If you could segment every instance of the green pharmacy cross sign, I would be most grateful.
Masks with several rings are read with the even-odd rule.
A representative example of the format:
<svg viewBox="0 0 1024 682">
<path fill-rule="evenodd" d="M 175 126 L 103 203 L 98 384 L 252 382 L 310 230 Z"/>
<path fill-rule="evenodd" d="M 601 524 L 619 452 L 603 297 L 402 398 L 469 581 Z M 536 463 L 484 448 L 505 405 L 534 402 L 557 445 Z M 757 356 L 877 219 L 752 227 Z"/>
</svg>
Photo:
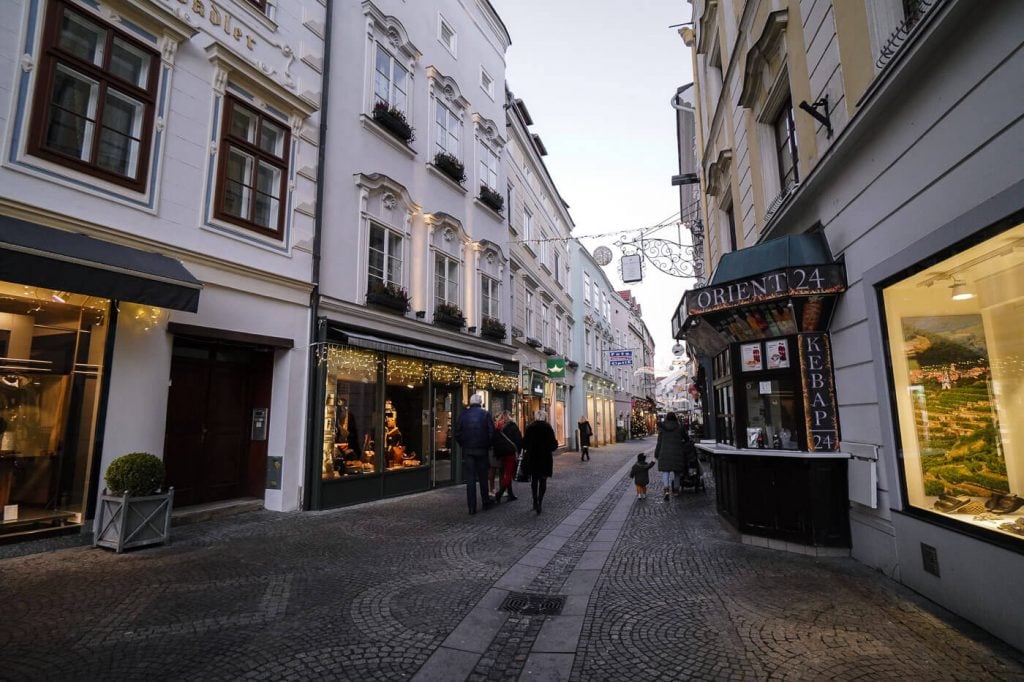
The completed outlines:
<svg viewBox="0 0 1024 682">
<path fill-rule="evenodd" d="M 551 358 L 547 360 L 547 369 L 549 378 L 564 378 L 565 376 L 566 362 L 564 358 Z"/>
</svg>

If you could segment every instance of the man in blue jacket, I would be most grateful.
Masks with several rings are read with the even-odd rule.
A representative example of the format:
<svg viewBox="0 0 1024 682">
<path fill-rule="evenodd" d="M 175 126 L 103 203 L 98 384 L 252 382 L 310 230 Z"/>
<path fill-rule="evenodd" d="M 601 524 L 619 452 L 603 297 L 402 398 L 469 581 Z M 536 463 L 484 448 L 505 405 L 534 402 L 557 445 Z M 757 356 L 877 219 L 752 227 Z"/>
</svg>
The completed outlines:
<svg viewBox="0 0 1024 682">
<path fill-rule="evenodd" d="M 482 406 L 482 394 L 473 394 L 470 398 L 470 405 L 459 417 L 455 430 L 455 439 L 461 447 L 463 456 L 469 514 L 475 514 L 477 509 L 475 485 L 479 484 L 483 508 L 487 509 L 493 506 L 493 501 L 489 498 L 487 481 L 488 457 L 495 431 L 492 417 Z"/>
</svg>

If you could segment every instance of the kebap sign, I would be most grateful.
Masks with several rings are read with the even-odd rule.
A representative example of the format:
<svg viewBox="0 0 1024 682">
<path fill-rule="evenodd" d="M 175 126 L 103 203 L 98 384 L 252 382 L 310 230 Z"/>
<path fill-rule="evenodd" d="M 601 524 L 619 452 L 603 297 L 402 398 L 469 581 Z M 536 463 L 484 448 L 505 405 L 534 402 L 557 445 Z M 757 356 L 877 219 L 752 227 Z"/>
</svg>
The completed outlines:
<svg viewBox="0 0 1024 682">
<path fill-rule="evenodd" d="M 843 264 L 824 264 L 820 265 L 787 268 L 768 272 L 744 279 L 692 290 L 686 293 L 685 303 L 688 315 L 697 315 L 709 312 L 794 296 L 808 296 L 842 292 L 846 288 Z"/>
<path fill-rule="evenodd" d="M 824 333 L 808 333 L 798 335 L 799 351 L 802 375 L 804 406 L 809 451 L 839 451 L 839 435 L 836 398 L 829 337 Z"/>
</svg>

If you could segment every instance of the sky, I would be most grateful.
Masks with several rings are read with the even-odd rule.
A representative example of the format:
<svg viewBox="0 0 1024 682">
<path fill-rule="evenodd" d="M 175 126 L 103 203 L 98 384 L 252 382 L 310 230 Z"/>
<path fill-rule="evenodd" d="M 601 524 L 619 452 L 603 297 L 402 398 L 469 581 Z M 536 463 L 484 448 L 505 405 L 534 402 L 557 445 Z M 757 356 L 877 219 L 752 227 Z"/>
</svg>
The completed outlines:
<svg viewBox="0 0 1024 682">
<path fill-rule="evenodd" d="M 673 357 L 670 319 L 681 297 L 693 281 L 664 274 L 645 262 L 643 283 L 624 285 L 617 270 L 621 252 L 613 243 L 620 237 L 588 238 L 584 236 L 659 224 L 680 211 L 678 188 L 671 186 L 670 177 L 678 173 L 675 113 L 669 103 L 677 88 L 692 81 L 691 55 L 673 25 L 690 21 L 691 5 L 684 0 L 490 0 L 511 34 L 512 43 L 506 55 L 506 83 L 515 96 L 524 100 L 534 121 L 532 131 L 540 135 L 549 153 L 544 160 L 575 222 L 573 233 L 591 253 L 600 245 L 611 248 L 615 258 L 605 271 L 616 290 L 631 289 L 642 308 L 643 318 L 656 344 L 655 369 L 666 372 Z M 672 225 L 651 236 L 676 240 L 677 229 Z"/>
</svg>

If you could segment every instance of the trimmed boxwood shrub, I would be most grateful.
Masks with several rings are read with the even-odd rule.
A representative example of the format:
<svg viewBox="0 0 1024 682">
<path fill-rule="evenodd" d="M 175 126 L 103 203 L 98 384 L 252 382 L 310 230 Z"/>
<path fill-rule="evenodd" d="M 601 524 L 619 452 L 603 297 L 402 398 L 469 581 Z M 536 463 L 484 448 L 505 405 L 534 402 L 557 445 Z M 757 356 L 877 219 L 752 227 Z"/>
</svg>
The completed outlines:
<svg viewBox="0 0 1024 682">
<path fill-rule="evenodd" d="M 108 492 L 113 495 L 121 495 L 125 493 L 132 497 L 139 497 L 153 494 L 159 491 L 163 486 L 165 478 L 165 466 L 161 459 L 150 453 L 137 452 L 123 455 L 114 459 L 109 466 L 105 476 Z"/>
</svg>

